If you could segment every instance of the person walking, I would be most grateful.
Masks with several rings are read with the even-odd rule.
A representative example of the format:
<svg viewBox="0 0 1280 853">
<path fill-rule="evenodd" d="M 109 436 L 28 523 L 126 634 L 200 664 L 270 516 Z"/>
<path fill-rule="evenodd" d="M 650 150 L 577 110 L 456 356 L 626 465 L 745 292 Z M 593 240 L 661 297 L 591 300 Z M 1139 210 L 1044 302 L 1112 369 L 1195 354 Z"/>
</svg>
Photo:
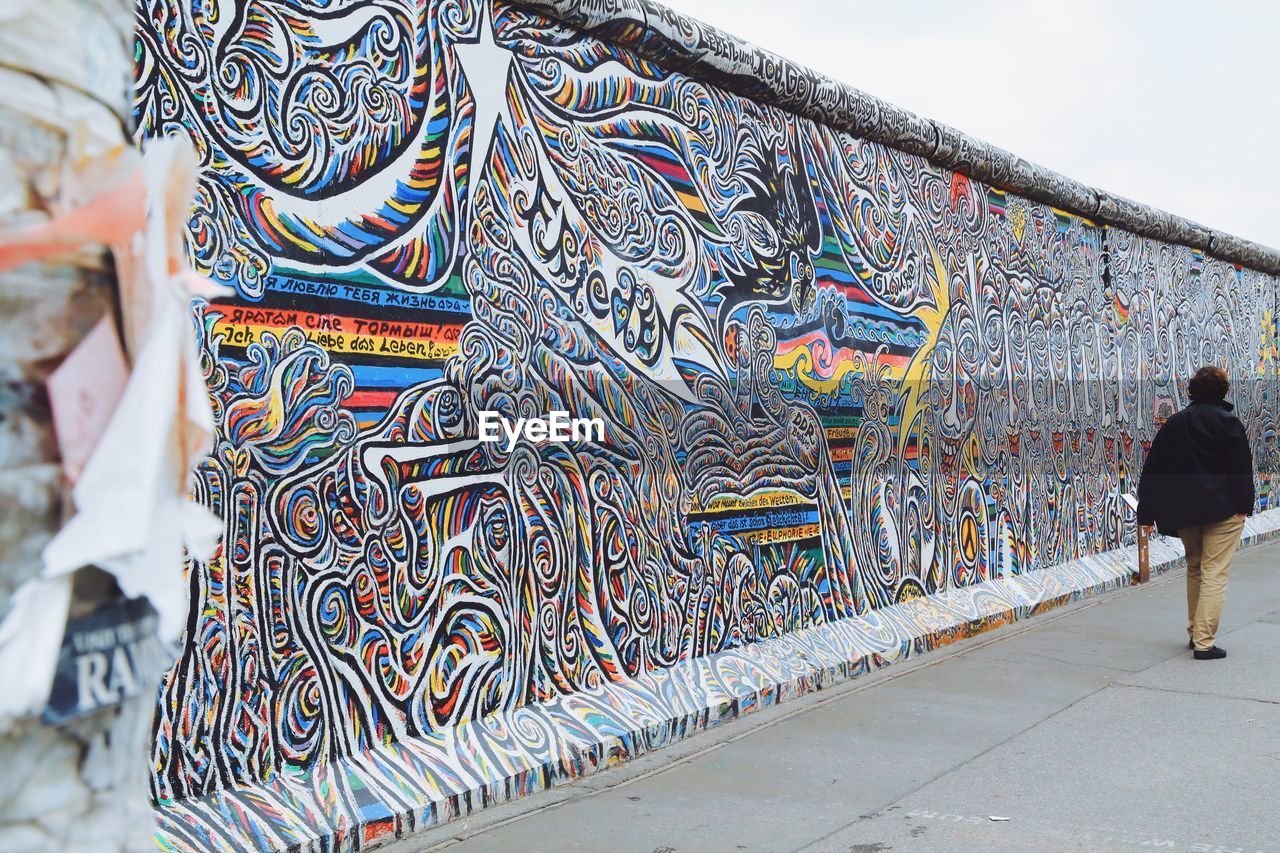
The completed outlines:
<svg viewBox="0 0 1280 853">
<path fill-rule="evenodd" d="M 1255 498 L 1252 453 L 1245 430 L 1226 398 L 1230 385 L 1225 371 L 1215 366 L 1204 366 L 1195 375 L 1188 385 L 1189 405 L 1166 420 L 1150 446 L 1139 483 L 1138 524 L 1147 527 L 1155 525 L 1161 534 L 1179 536 L 1185 545 L 1187 566 L 1188 633 L 1195 660 L 1225 659 L 1227 652 L 1214 644 L 1231 564 L 1241 539 L 1245 520 L 1253 511 Z"/>
</svg>

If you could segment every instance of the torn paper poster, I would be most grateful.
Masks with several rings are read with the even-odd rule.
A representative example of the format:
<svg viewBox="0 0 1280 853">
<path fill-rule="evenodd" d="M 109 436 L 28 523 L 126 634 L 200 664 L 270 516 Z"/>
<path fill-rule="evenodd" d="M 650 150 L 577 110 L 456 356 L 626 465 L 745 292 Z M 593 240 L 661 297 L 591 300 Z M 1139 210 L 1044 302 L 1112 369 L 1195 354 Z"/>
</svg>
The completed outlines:
<svg viewBox="0 0 1280 853">
<path fill-rule="evenodd" d="M 69 484 L 77 481 L 106 427 L 124 390 L 128 377 L 128 368 L 121 350 L 115 326 L 110 317 L 104 317 L 51 375 L 46 383 L 64 474 Z"/>
<path fill-rule="evenodd" d="M 196 182 L 196 159 L 188 141 L 168 137 L 149 144 L 138 175 L 90 204 L 97 212 L 76 211 L 28 233 L 34 243 L 0 252 L 0 265 L 48 253 L 53 245 L 71 246 L 69 235 L 113 244 L 129 239 L 120 221 L 145 222 L 145 232 L 132 238 L 128 281 L 121 281 L 122 314 L 137 336 L 133 366 L 122 395 L 72 491 L 76 514 L 44 549 L 45 571 L 20 589 L 0 630 L 0 671 L 24 671 L 23 688 L 0 695 L 0 719 L 37 710 L 47 697 L 65 621 L 67 577 L 82 566 L 95 565 L 113 573 L 126 596 L 148 598 L 160 616 L 160 633 L 169 639 L 179 635 L 186 612 L 184 569 L 186 555 L 206 560 L 216 548 L 222 525 L 215 515 L 190 500 L 190 472 L 212 445 L 213 415 L 199 364 L 189 312 L 192 295 L 213 295 L 222 291 L 187 269 L 182 234 Z M 22 629 L 37 622 L 56 627 L 35 637 Z M 117 210 L 121 220 L 101 215 L 105 209 Z"/>
<path fill-rule="evenodd" d="M 72 493 L 77 513 L 45 549 L 46 575 L 54 577 L 93 563 L 112 572 L 127 596 L 147 596 L 159 614 L 162 634 L 177 637 L 185 618 L 184 545 L 196 559 L 206 559 L 216 546 L 221 523 L 212 513 L 190 500 L 190 472 L 213 444 L 213 416 L 198 359 L 189 312 L 193 284 L 210 294 L 215 287 L 187 271 L 181 234 L 196 183 L 196 160 L 190 146 L 168 137 L 150 145 L 144 165 L 148 211 L 137 284 L 123 312 L 127 318 L 141 309 L 148 312 L 147 325 L 123 398 Z"/>
<path fill-rule="evenodd" d="M 8 614 L 0 624 L 0 672 L 4 672 L 4 689 L 0 696 L 0 733 L 5 732 L 14 718 L 38 712 L 44 704 L 49 693 L 60 652 L 70 600 L 71 586 L 70 576 L 48 579 L 37 576 L 18 587 L 11 599 Z"/>
<path fill-rule="evenodd" d="M 144 224 L 145 208 L 141 201 L 146 193 L 141 168 L 132 171 L 122 182 L 83 205 L 38 225 L 0 239 L 0 270 L 12 268 L 22 264 L 57 256 L 87 243 L 114 245 L 127 243 Z"/>
</svg>

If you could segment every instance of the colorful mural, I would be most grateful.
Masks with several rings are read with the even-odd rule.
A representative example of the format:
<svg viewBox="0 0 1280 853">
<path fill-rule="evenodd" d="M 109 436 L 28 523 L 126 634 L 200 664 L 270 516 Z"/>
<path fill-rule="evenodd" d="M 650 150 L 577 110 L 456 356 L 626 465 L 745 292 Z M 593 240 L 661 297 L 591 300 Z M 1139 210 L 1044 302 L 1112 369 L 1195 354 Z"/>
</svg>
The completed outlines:
<svg viewBox="0 0 1280 853">
<path fill-rule="evenodd" d="M 216 451 L 199 472 L 197 492 L 227 523 L 221 554 L 190 571 L 191 610 L 185 647 L 158 700 L 153 791 L 162 804 L 316 771 L 327 763 L 381 750 L 814 626 L 1083 558 L 1120 544 L 1126 527 L 1120 494 L 1131 489 L 1158 419 L 1182 402 L 1179 382 L 1203 361 L 1229 364 L 1260 461 L 1263 506 L 1271 504 L 1276 414 L 1275 278 L 1028 201 L 898 150 L 850 136 L 674 71 L 583 32 L 505 3 L 447 0 L 304 4 L 272 0 L 139 3 L 136 115 L 142 136 L 181 133 L 196 141 L 204 169 L 190 239 L 195 265 L 238 296 L 194 311 L 220 429 Z M 605 421 L 603 442 L 494 444 L 476 441 L 479 412 L 534 418 L 556 410 Z"/>
</svg>

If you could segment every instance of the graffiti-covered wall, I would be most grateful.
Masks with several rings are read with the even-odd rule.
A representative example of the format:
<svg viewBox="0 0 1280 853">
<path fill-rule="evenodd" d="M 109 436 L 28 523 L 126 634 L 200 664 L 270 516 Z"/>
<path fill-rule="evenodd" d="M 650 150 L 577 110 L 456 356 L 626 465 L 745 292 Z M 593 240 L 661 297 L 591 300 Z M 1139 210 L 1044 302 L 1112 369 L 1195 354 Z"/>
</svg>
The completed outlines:
<svg viewBox="0 0 1280 853">
<path fill-rule="evenodd" d="M 238 295 L 194 311 L 220 429 L 216 451 L 198 473 L 197 492 L 227 523 L 221 554 L 190 569 L 191 611 L 184 650 L 160 695 L 154 755 L 155 793 L 165 803 L 289 774 L 731 649 L 925 596 L 1034 571 L 1117 546 L 1125 535 L 1123 504 L 1159 420 L 1183 401 L 1180 383 L 1202 361 L 1227 363 L 1260 461 L 1262 506 L 1270 505 L 1276 398 L 1265 381 L 1275 374 L 1275 277 L 1023 198 L 931 162 L 734 93 L 739 84 L 687 76 L 579 29 L 500 2 L 490 11 L 474 0 L 329 3 L 141 1 L 136 110 L 142 135 L 183 134 L 195 139 L 204 167 L 189 243 L 197 267 Z M 604 421 L 603 440 L 480 442 L 480 414 L 533 418 L 557 411 Z"/>
</svg>

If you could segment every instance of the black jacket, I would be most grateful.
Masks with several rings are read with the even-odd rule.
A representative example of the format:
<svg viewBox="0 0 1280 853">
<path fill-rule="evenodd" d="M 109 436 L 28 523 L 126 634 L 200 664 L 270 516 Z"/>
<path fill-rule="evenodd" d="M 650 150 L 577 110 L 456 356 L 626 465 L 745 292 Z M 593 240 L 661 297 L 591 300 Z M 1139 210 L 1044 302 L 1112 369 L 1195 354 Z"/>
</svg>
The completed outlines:
<svg viewBox="0 0 1280 853">
<path fill-rule="evenodd" d="M 1171 416 L 1158 432 L 1149 450 L 1139 484 L 1138 524 L 1155 523 L 1161 533 L 1176 536 L 1178 529 L 1223 521 L 1235 514 L 1252 515 L 1255 501 L 1252 454 L 1244 428 L 1227 402 L 1195 402 Z"/>
</svg>

